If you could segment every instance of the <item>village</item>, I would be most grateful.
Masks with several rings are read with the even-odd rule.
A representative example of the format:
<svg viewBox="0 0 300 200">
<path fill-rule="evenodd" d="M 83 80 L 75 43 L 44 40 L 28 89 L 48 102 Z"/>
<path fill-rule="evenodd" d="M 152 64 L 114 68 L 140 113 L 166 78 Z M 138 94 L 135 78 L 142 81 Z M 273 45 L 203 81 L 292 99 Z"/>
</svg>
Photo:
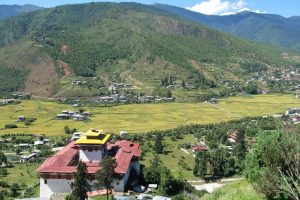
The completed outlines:
<svg viewBox="0 0 300 200">
<path fill-rule="evenodd" d="M 0 140 L 1 146 L 1 150 L 6 158 L 6 163 L 2 158 L 1 165 L 1 176 L 5 177 L 7 173 L 6 171 L 12 169 L 16 166 L 29 165 L 34 165 L 39 178 L 34 180 L 35 184 L 39 192 L 39 198 L 34 199 L 49 199 L 54 196 L 63 199 L 65 195 L 72 191 L 71 184 L 74 179 L 74 174 L 79 161 L 83 161 L 87 165 L 88 181 L 92 188 L 87 194 L 91 199 L 97 196 L 106 194 L 105 190 L 93 186 L 97 182 L 96 177 L 96 173 L 99 169 L 99 164 L 107 155 L 116 159 L 116 166 L 115 171 L 120 174 L 120 179 L 113 184 L 112 193 L 116 199 L 141 199 L 168 200 L 172 199 L 157 192 L 160 186 L 155 182 L 145 182 L 140 179 L 140 173 L 145 173 L 144 165 L 148 166 L 149 157 L 155 156 L 151 149 L 156 146 L 159 141 L 157 134 L 149 133 L 145 135 L 133 135 L 124 130 L 117 133 L 109 133 L 101 130 L 93 129 L 89 130 L 80 132 L 76 130 L 62 137 L 56 138 L 48 138 L 42 135 L 24 134 L 17 135 L 13 134 L 2 135 Z M 172 135 L 165 134 L 163 147 L 170 150 L 162 150 L 161 158 L 164 165 L 169 166 L 168 159 L 178 159 L 178 166 L 184 174 L 190 173 L 193 167 L 192 161 L 196 158 L 198 154 L 211 150 L 215 144 L 210 140 L 207 137 L 203 138 L 203 134 L 183 135 L 180 132 Z M 239 131 L 231 128 L 227 130 L 227 141 L 222 145 L 230 155 L 234 154 L 235 145 L 239 142 Z M 273 116 L 284 121 L 284 123 L 296 124 L 295 118 L 300 117 L 300 108 L 290 108 L 285 114 Z M 269 120 L 274 118 L 270 116 L 266 116 L 258 120 L 254 119 L 246 123 L 257 126 L 261 120 Z M 194 186 L 200 190 L 214 191 L 210 186 L 202 185 L 197 185 Z M 249 146 L 254 143 L 253 136 L 250 135 L 245 138 Z M 16 193 L 19 195 L 22 187 L 18 186 Z M 170 148 L 171 144 L 177 144 L 177 146 Z M 22 197 L 26 197 L 26 189 Z M 163 153 L 171 150 L 172 153 Z M 134 178 L 130 176 L 134 174 Z"/>
</svg>

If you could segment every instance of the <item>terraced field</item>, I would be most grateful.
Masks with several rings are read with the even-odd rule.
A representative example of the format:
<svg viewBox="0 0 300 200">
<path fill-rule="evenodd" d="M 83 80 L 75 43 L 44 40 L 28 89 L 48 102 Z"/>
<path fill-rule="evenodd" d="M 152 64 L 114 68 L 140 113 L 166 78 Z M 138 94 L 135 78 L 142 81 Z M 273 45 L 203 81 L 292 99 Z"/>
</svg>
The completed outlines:
<svg viewBox="0 0 300 200">
<path fill-rule="evenodd" d="M 68 125 L 81 131 L 84 131 L 93 127 L 99 129 L 103 129 L 117 132 L 121 130 L 125 130 L 131 133 L 146 132 L 151 130 L 175 128 L 180 125 L 185 125 L 193 123 L 205 124 L 210 123 L 217 123 L 222 121 L 226 121 L 247 116 L 258 116 L 283 112 L 291 107 L 300 107 L 300 100 L 291 95 L 260 95 L 256 96 L 232 97 L 220 100 L 219 104 L 214 105 L 207 103 L 179 103 L 157 104 L 148 104 L 126 105 L 111 107 L 86 107 L 84 109 L 94 114 L 87 122 L 76 122 L 72 120 L 54 120 L 56 114 L 64 110 L 75 110 L 71 106 L 48 101 L 34 100 L 23 101 L 17 105 L 0 106 L 0 134 L 11 133 L 25 133 L 44 134 L 49 136 L 64 135 L 64 126 Z M 22 116 L 38 118 L 31 126 L 27 126 L 23 123 L 16 123 L 17 116 Z M 19 127 L 15 129 L 5 129 L 4 126 L 15 122 Z"/>
</svg>

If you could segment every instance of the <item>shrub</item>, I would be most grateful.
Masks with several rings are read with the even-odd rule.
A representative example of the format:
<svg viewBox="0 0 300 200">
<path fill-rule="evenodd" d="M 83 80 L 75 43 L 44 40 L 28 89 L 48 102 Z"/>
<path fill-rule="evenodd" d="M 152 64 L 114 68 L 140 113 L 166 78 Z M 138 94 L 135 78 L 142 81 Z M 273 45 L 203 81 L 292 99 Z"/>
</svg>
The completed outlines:
<svg viewBox="0 0 300 200">
<path fill-rule="evenodd" d="M 6 124 L 5 127 L 7 129 L 18 128 L 16 124 Z"/>
</svg>

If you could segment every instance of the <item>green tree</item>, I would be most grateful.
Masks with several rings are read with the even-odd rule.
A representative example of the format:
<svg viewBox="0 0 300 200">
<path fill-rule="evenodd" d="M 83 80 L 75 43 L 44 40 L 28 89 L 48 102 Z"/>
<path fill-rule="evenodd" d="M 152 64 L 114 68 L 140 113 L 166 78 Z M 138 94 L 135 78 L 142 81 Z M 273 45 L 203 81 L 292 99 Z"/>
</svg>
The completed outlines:
<svg viewBox="0 0 300 200">
<path fill-rule="evenodd" d="M 2 163 L 7 164 L 7 158 L 3 152 L 0 152 L 0 166 Z"/>
<path fill-rule="evenodd" d="M 300 139 L 299 135 L 288 135 L 284 136 L 278 132 L 274 132 L 269 134 L 261 133 L 257 139 L 257 143 L 252 151 L 247 155 L 246 162 L 246 168 L 245 173 L 248 180 L 252 182 L 260 192 L 264 193 L 268 199 L 300 199 L 300 156 L 299 152 L 300 146 Z"/>
<path fill-rule="evenodd" d="M 162 142 L 163 138 L 161 134 L 159 133 L 157 133 L 156 136 L 155 140 L 154 149 L 157 154 L 159 154 L 163 153 L 163 149 L 164 147 Z"/>
<path fill-rule="evenodd" d="M 18 192 L 18 191 L 20 188 L 18 184 L 17 183 L 13 183 L 10 187 L 11 192 L 11 196 L 13 197 L 17 197 L 19 193 Z"/>
<path fill-rule="evenodd" d="M 53 153 L 51 149 L 51 148 L 48 147 L 50 146 L 44 145 L 40 147 L 40 156 L 43 157 L 47 157 L 52 155 Z"/>
<path fill-rule="evenodd" d="M 20 155 L 21 151 L 20 147 L 17 147 L 16 150 L 16 154 L 19 155 Z"/>
<path fill-rule="evenodd" d="M 113 183 L 119 179 L 119 177 L 117 173 L 115 173 L 116 162 L 114 161 L 116 160 L 111 157 L 108 156 L 104 158 L 101 163 L 101 167 L 100 170 L 97 171 L 96 176 L 97 184 L 98 186 L 106 189 L 106 193 L 107 199 L 108 200 L 109 196 L 107 192 L 113 188 Z"/>
<path fill-rule="evenodd" d="M 216 149 L 214 149 L 211 153 L 210 160 L 211 172 L 211 176 L 214 178 L 219 178 L 224 176 L 225 172 L 225 168 L 227 160 L 229 156 L 226 150 L 226 149 L 220 147 Z"/>
<path fill-rule="evenodd" d="M 158 155 L 159 154 L 155 154 L 150 162 L 152 164 L 148 167 L 145 167 L 144 172 L 144 177 L 146 182 L 149 183 L 159 184 L 160 182 L 160 175 L 161 161 Z"/>
<path fill-rule="evenodd" d="M 6 176 L 8 174 L 7 169 L 4 168 L 0 168 L 0 176 Z"/>
<path fill-rule="evenodd" d="M 65 126 L 64 128 L 64 132 L 67 134 L 71 134 L 71 130 L 70 130 L 69 126 Z"/>
<path fill-rule="evenodd" d="M 83 200 L 88 199 L 87 193 L 90 189 L 90 186 L 87 181 L 87 168 L 85 163 L 80 161 L 77 166 L 77 171 L 75 175 L 74 181 L 75 182 L 71 184 L 72 192 L 72 196 L 77 200 Z"/>
<path fill-rule="evenodd" d="M 208 152 L 204 151 L 203 152 L 199 152 L 196 156 L 195 160 L 194 175 L 197 176 L 198 176 L 203 179 L 206 177 L 207 171 L 207 164 L 209 157 Z"/>
</svg>

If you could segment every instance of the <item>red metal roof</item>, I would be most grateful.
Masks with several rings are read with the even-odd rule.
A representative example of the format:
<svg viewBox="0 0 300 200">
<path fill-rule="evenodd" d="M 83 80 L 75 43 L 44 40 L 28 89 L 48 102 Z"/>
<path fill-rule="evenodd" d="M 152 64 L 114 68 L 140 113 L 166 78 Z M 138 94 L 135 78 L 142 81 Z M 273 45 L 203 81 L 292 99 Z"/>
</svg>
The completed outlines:
<svg viewBox="0 0 300 200">
<path fill-rule="evenodd" d="M 140 157 L 141 155 L 141 151 L 139 148 L 139 144 L 124 140 L 120 141 L 118 141 L 114 144 L 108 144 L 108 145 L 107 149 L 110 150 L 114 148 L 119 148 L 117 153 L 115 156 L 117 166 L 116 166 L 115 170 L 117 173 L 124 174 L 126 173 L 128 169 L 130 164 L 133 157 Z"/>
<path fill-rule="evenodd" d="M 36 171 L 40 173 L 72 173 L 76 172 L 76 166 L 69 166 L 69 164 L 74 157 L 75 157 L 78 152 L 78 148 L 74 145 L 75 143 L 74 141 L 70 143 L 64 148 L 53 156 L 49 158 L 48 158 L 40 165 Z"/>
<path fill-rule="evenodd" d="M 74 143 L 76 142 L 71 142 L 64 148 L 52 157 L 47 159 L 40 165 L 36 171 L 40 173 L 76 173 L 76 166 L 71 166 L 70 164 L 77 154 L 78 156 L 79 147 Z M 107 150 L 111 150 L 113 147 L 118 148 L 118 150 L 115 156 L 117 166 L 116 166 L 115 170 L 117 173 L 124 174 L 126 173 L 133 157 L 141 157 L 141 151 L 139 148 L 139 144 L 123 140 L 124 141 L 119 141 L 114 144 L 108 144 Z M 85 162 L 87 166 L 87 174 L 95 174 L 100 168 L 100 167 L 98 162 Z"/>
<path fill-rule="evenodd" d="M 108 144 L 107 149 L 110 150 L 114 147 L 124 148 L 126 147 L 135 149 L 139 149 L 139 145 L 138 143 L 134 143 L 130 141 L 122 140 L 121 141 L 117 141 L 117 142 L 113 144 L 107 143 Z"/>
<path fill-rule="evenodd" d="M 208 150 L 207 149 L 207 147 L 205 146 L 195 146 L 194 145 L 193 150 L 199 152 Z"/>
</svg>

